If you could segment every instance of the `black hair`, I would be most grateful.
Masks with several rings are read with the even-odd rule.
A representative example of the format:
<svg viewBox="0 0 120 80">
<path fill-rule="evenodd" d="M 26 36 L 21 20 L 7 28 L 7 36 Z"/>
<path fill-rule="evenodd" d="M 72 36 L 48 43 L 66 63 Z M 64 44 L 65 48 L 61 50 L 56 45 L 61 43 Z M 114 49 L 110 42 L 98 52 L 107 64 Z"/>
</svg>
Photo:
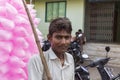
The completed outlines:
<svg viewBox="0 0 120 80">
<path fill-rule="evenodd" d="M 51 35 L 52 37 L 53 33 L 64 30 L 69 33 L 71 34 L 72 30 L 72 27 L 71 22 L 68 18 L 64 17 L 66 18 L 57 18 L 51 21 L 53 22 L 50 23 L 49 30 L 49 35 Z"/>
<path fill-rule="evenodd" d="M 78 32 L 82 33 L 82 31 L 83 30 L 79 29 Z"/>
</svg>

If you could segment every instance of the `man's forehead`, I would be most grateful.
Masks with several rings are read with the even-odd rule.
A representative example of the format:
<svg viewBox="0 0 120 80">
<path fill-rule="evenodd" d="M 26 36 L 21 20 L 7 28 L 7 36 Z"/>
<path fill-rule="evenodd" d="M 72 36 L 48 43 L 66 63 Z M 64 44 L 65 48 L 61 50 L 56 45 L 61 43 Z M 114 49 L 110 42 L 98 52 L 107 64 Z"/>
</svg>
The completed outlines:
<svg viewBox="0 0 120 80">
<path fill-rule="evenodd" d="M 59 30 L 54 33 L 65 33 L 70 34 L 70 33 L 63 29 L 64 30 Z"/>
<path fill-rule="evenodd" d="M 56 32 L 53 34 L 58 35 L 72 35 L 70 33 L 66 32 Z"/>
</svg>

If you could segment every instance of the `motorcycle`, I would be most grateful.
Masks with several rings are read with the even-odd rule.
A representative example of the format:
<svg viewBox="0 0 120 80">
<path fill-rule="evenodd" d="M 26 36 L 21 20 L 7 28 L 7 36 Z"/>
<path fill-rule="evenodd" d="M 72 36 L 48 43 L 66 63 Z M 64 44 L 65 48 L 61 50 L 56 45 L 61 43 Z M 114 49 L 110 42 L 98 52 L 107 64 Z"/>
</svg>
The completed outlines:
<svg viewBox="0 0 120 80">
<path fill-rule="evenodd" d="M 90 74 L 87 68 L 83 66 L 77 66 L 75 69 L 75 80 L 90 80 Z"/>
<path fill-rule="evenodd" d="M 93 67 L 97 66 L 97 69 L 101 76 L 101 79 L 104 80 L 120 80 L 120 74 L 119 74 L 116 76 L 113 75 L 112 70 L 112 69 L 106 66 L 105 65 L 109 62 L 111 58 L 109 57 L 108 56 L 108 52 L 110 51 L 110 47 L 108 46 L 106 47 L 105 48 L 105 49 L 107 53 L 106 52 L 106 57 L 97 61 L 92 63 L 93 64 L 88 65 L 91 67 Z"/>
<path fill-rule="evenodd" d="M 70 47 L 68 49 L 68 53 L 69 53 L 73 56 L 75 64 L 75 80 L 90 80 L 90 75 L 87 69 L 88 68 L 86 68 L 83 66 L 80 65 L 83 64 L 85 60 L 87 60 L 89 56 L 86 54 L 82 53 L 81 46 L 80 47 L 79 42 L 75 41 L 73 41 L 72 43 L 71 41 Z"/>
<path fill-rule="evenodd" d="M 71 54 L 73 57 L 76 65 L 80 63 L 84 63 L 84 62 L 80 48 L 80 46 L 78 42 L 74 41 L 72 43 L 71 41 L 70 47 L 69 47 L 67 52 Z"/>
<path fill-rule="evenodd" d="M 51 45 L 49 41 L 48 40 L 44 40 L 43 42 L 42 51 L 47 51 L 50 47 Z"/>
<path fill-rule="evenodd" d="M 92 67 L 90 68 L 95 67 L 96 67 L 100 75 L 102 80 L 120 80 L 120 74 L 116 75 L 117 76 L 113 75 L 113 74 L 111 70 L 111 68 L 110 68 L 106 66 L 105 66 L 109 61 L 109 60 L 112 58 L 108 57 L 108 52 L 110 51 L 110 47 L 109 46 L 105 47 L 106 52 L 107 50 L 106 57 L 92 62 L 86 66 L 82 67 L 84 66 L 78 66 L 80 67 L 75 69 L 77 70 L 76 73 L 75 80 L 91 80 L 87 78 L 90 76 L 88 75 L 90 74 L 84 74 L 84 72 L 85 72 L 89 73 L 87 69 L 88 67 Z M 83 70 L 85 71 L 82 71 Z"/>
</svg>

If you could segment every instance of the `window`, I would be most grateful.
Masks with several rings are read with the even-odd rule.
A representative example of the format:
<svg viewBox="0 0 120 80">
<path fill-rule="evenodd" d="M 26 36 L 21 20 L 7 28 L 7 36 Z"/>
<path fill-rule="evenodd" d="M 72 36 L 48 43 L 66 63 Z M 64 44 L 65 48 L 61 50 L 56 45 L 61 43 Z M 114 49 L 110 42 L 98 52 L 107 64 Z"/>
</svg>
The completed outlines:
<svg viewBox="0 0 120 80">
<path fill-rule="evenodd" d="M 45 21 L 48 22 L 49 22 L 53 19 L 59 17 L 65 17 L 66 15 L 66 2 L 64 1 L 60 1 L 58 2 L 47 2 L 46 5 L 46 16 Z"/>
</svg>

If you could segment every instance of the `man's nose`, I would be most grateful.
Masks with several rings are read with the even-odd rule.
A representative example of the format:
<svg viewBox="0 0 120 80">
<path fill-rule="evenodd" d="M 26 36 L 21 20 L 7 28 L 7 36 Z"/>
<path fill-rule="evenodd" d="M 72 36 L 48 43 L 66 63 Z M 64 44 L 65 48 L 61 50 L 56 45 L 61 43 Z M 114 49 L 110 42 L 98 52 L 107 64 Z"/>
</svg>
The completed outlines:
<svg viewBox="0 0 120 80">
<path fill-rule="evenodd" d="M 65 44 L 66 43 L 66 39 L 64 38 L 63 37 L 61 43 Z"/>
</svg>

